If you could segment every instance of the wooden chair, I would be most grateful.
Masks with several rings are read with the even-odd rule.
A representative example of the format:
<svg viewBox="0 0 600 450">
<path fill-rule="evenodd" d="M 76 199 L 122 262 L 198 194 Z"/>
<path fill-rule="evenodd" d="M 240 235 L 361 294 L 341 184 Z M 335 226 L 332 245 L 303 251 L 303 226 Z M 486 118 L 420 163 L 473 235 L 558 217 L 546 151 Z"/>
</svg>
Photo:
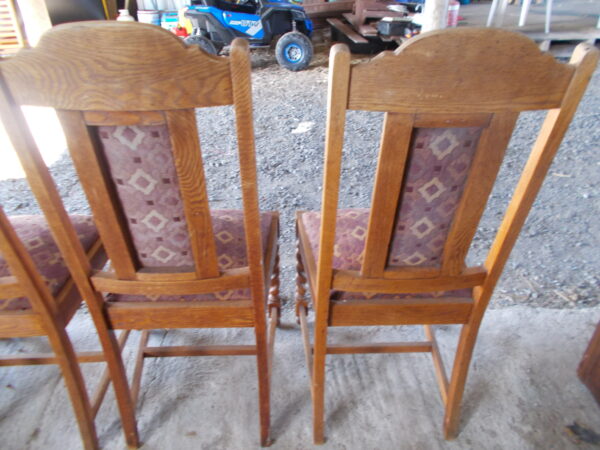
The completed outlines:
<svg viewBox="0 0 600 450">
<path fill-rule="evenodd" d="M 81 352 L 76 354 L 65 328 L 81 304 L 82 300 L 56 244 L 53 239 L 48 224 L 42 216 L 14 216 L 9 219 L 0 207 L 0 339 L 47 336 L 54 354 L 28 354 L 24 356 L 0 355 L 0 366 L 59 364 L 71 400 L 85 449 L 99 448 L 94 421 L 108 385 L 109 377 L 105 373 L 91 403 L 88 395 L 78 362 L 103 362 L 103 352 Z M 106 260 L 96 229 L 90 216 L 74 215 L 69 218 L 81 242 L 82 251 L 86 252 L 92 266 L 101 268 Z"/>
<path fill-rule="evenodd" d="M 21 104 L 55 107 L 65 132 L 70 152 L 113 269 L 90 273 L 73 262 L 76 279 L 92 305 L 105 319 L 109 329 L 144 329 L 130 392 L 115 368 L 112 381 L 120 383 L 117 395 L 129 445 L 138 445 L 133 409 L 139 393 L 144 358 L 170 356 L 256 355 L 258 369 L 261 445 L 269 445 L 269 387 L 272 347 L 279 308 L 277 243 L 278 213 L 259 213 L 255 160 L 248 44 L 242 40 L 234 41 L 229 58 L 210 56 L 196 47 L 186 47 L 178 37 L 155 26 L 134 23 L 84 22 L 57 26 L 46 34 L 35 49 L 24 51 L 0 67 L 5 86 L 3 119 L 10 134 L 21 133 L 26 124 L 13 113 Z M 243 211 L 216 211 L 209 208 L 194 108 L 233 105 L 235 112 Z M 148 330 L 167 328 L 213 328 L 217 327 L 250 327 L 255 329 L 255 345 L 234 345 L 149 347 Z M 40 189 L 33 189 L 42 202 L 49 188 L 38 165 L 32 163 L 28 175 Z M 24 142 L 16 148 L 25 160 L 38 153 L 32 142 Z M 66 225 L 62 217 L 50 222 L 57 235 Z M 72 237 L 61 236 L 65 246 L 72 245 Z M 267 330 L 267 307 L 271 320 Z M 111 354 L 119 358 L 115 346 Z"/>
<path fill-rule="evenodd" d="M 394 52 L 385 52 L 368 62 L 352 65 L 347 47 L 338 44 L 331 49 L 322 211 L 297 213 L 298 249 L 297 309 L 302 328 L 312 388 L 315 444 L 324 442 L 324 398 L 326 354 L 431 352 L 445 409 L 444 432 L 446 439 L 457 435 L 460 405 L 469 365 L 481 320 L 500 274 L 599 58 L 597 50 L 585 43 L 577 47 L 569 64 L 559 63 L 524 36 L 502 30 L 473 28 L 436 31 L 411 39 Z M 466 268 L 465 259 L 520 111 L 549 109 L 540 132 L 484 265 Z M 385 116 L 370 210 L 337 210 L 346 110 L 384 111 Z M 371 344 L 358 346 L 328 345 L 327 339 L 328 326 L 409 325 L 424 324 L 426 342 Z M 452 375 L 448 382 L 431 324 L 462 324 Z M 307 325 L 306 278 L 314 301 L 314 342 L 311 347 Z"/>
</svg>

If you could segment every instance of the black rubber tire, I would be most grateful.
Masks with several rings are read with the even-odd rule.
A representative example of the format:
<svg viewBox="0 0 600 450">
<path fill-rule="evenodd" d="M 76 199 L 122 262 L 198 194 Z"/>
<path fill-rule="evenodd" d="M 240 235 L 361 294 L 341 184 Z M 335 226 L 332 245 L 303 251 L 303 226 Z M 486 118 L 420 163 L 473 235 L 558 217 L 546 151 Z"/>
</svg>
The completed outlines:
<svg viewBox="0 0 600 450">
<path fill-rule="evenodd" d="M 313 48 L 312 43 L 307 36 L 300 32 L 288 32 L 281 37 L 278 41 L 275 49 L 276 59 L 281 66 L 292 71 L 299 71 L 308 67 L 312 58 L 313 52 Z"/>
<path fill-rule="evenodd" d="M 210 54 L 217 55 L 218 51 L 216 47 L 213 42 L 209 39 L 203 36 L 199 35 L 192 35 L 185 38 L 184 41 L 187 45 L 196 45 L 206 52 Z"/>
</svg>

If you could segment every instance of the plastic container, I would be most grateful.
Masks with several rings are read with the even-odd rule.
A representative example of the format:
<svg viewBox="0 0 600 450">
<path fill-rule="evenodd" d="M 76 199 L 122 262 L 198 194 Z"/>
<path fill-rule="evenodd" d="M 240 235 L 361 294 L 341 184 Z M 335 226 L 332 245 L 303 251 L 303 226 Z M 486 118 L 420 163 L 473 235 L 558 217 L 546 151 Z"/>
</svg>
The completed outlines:
<svg viewBox="0 0 600 450">
<path fill-rule="evenodd" d="M 177 28 L 178 24 L 178 11 L 163 11 L 161 18 L 161 27 L 171 31 L 173 31 Z"/>
<path fill-rule="evenodd" d="M 154 10 L 137 10 L 138 22 L 151 24 L 159 26 L 161 25 L 160 16 L 160 11 Z"/>
<path fill-rule="evenodd" d="M 119 21 L 133 22 L 135 19 L 134 17 L 130 15 L 129 11 L 126 9 L 119 9 L 119 14 L 116 20 Z"/>
<path fill-rule="evenodd" d="M 460 5 L 459 1 L 455 0 L 451 0 L 449 4 L 448 11 L 447 26 L 450 27 L 457 27 L 458 23 L 459 11 Z"/>
</svg>

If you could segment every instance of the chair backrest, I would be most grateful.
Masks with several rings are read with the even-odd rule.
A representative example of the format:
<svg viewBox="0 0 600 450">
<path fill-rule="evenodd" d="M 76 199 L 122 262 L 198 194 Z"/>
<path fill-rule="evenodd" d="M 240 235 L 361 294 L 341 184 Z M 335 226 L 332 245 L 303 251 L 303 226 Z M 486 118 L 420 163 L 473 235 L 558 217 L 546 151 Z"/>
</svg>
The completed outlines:
<svg viewBox="0 0 600 450">
<path fill-rule="evenodd" d="M 137 281 L 136 289 L 144 289 L 143 284 L 159 281 L 187 281 L 189 293 L 252 287 L 253 294 L 263 293 L 262 253 L 255 162 L 248 44 L 244 41 L 234 41 L 229 59 L 208 55 L 195 46 L 189 47 L 171 33 L 151 25 L 113 22 L 83 22 L 58 26 L 46 33 L 36 48 L 23 51 L 0 67 L 6 94 L 15 105 L 49 106 L 57 110 L 76 169 L 91 206 L 98 229 L 116 276 L 114 281 Z M 234 105 L 238 143 L 248 267 L 221 271 L 218 264 L 194 108 Z M 117 293 L 124 285 L 113 286 Z"/>
<path fill-rule="evenodd" d="M 431 32 L 409 40 L 394 52 L 384 52 L 368 62 L 351 65 L 347 49 L 340 45 L 331 49 L 325 169 L 320 241 L 318 291 L 325 297 L 329 289 L 354 292 L 409 293 L 449 290 L 494 284 L 499 275 L 597 62 L 597 51 L 590 45 L 579 45 L 569 64 L 558 63 L 551 55 L 541 52 L 533 41 L 522 35 L 502 30 L 469 28 Z M 360 271 L 335 271 L 332 266 L 346 110 L 383 111 L 385 115 L 365 245 Z M 520 111 L 541 109 L 549 111 L 485 265 L 481 267 L 465 267 L 465 259 L 494 183 Z"/>
<path fill-rule="evenodd" d="M 39 324 L 49 321 L 57 314 L 59 305 L 56 301 L 49 288 L 36 267 L 33 259 L 11 224 L 3 209 L 0 207 L 0 268 L 3 276 L 0 276 L 0 299 L 18 300 L 26 296 L 31 306 L 30 311 L 40 315 Z M 0 320 L 0 334 L 5 337 L 10 335 L 10 328 L 14 331 L 13 336 L 17 337 L 23 334 L 24 330 L 19 327 L 20 323 L 19 318 L 13 314 L 8 318 L 8 324 Z M 32 335 L 40 334 L 41 327 L 36 330 L 30 329 L 26 331 Z M 6 305 L 12 313 L 18 312 Z"/>
</svg>

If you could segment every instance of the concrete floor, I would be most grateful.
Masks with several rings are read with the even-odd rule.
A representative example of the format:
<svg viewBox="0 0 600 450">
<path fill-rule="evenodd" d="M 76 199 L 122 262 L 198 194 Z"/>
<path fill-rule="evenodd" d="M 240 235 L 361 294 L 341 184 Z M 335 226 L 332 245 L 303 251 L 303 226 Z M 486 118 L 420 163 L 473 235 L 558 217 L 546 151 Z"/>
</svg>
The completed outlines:
<svg viewBox="0 0 600 450">
<path fill-rule="evenodd" d="M 576 446 L 564 429 L 574 422 L 600 433 L 600 408 L 576 376 L 576 368 L 600 315 L 600 308 L 581 310 L 557 310 L 513 307 L 487 311 L 466 389 L 460 435 L 454 442 L 443 441 L 441 429 L 443 411 L 434 376 L 433 368 L 428 355 L 338 355 L 329 357 L 327 366 L 326 421 L 327 449 L 535 449 L 594 448 L 585 444 Z M 259 448 L 255 366 L 251 357 L 149 359 L 145 369 L 138 414 L 139 429 L 144 449 L 237 449 Z M 81 448 L 79 436 L 63 384 L 55 366 L 4 368 L 0 371 L 0 449 L 62 449 Z M 275 449 L 311 449 L 311 403 L 299 329 L 289 316 L 285 318 L 282 329 L 278 330 L 272 392 L 272 435 Z M 251 342 L 250 330 L 215 330 L 211 331 L 156 331 L 151 340 L 165 345 L 219 342 Z M 335 329 L 330 341 L 376 341 L 420 339 L 418 328 L 373 328 L 363 330 Z M 101 445 L 108 449 L 125 448 L 113 398 L 110 391 L 97 419 Z M 95 340 L 86 314 L 80 313 L 69 327 L 78 348 L 92 349 Z M 40 341 L 11 340 L 2 342 L 2 352 L 42 351 L 46 344 Z M 448 365 L 458 331 L 456 327 L 438 327 L 438 337 Z M 87 364 L 84 371 L 90 383 L 98 379 L 100 364 Z M 137 336 L 125 348 L 130 367 Z"/>
</svg>

